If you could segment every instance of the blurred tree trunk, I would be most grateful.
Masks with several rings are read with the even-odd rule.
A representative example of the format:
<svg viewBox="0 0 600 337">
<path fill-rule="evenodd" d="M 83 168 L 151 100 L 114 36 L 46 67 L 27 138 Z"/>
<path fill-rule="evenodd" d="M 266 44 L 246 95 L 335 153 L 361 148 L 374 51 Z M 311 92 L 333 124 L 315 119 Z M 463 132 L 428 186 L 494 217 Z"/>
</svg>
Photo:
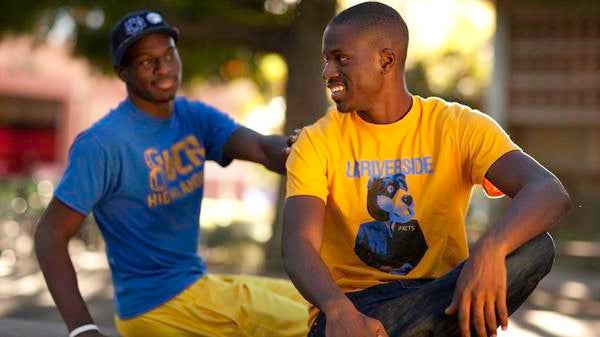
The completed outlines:
<svg viewBox="0 0 600 337">
<path fill-rule="evenodd" d="M 333 0 L 305 0 L 300 3 L 283 52 L 288 65 L 288 79 L 286 91 L 286 115 L 285 134 L 290 134 L 293 130 L 313 123 L 325 113 L 327 106 L 325 87 L 321 76 L 322 68 L 321 46 L 322 34 L 327 24 L 334 16 L 337 2 Z M 281 241 L 282 215 L 286 180 L 284 177 L 280 184 L 279 195 L 273 227 L 273 236 L 266 245 L 266 263 L 265 268 L 268 273 L 279 273 L 283 270 L 281 256 Z"/>
</svg>

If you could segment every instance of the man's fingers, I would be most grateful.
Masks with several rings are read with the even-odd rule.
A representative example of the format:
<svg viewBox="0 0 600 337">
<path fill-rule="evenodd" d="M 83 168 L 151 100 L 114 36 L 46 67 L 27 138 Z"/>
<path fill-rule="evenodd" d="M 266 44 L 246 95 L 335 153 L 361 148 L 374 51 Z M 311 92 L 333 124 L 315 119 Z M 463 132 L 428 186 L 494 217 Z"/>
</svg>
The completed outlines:
<svg viewBox="0 0 600 337">
<path fill-rule="evenodd" d="M 479 294 L 475 298 L 472 302 L 471 307 L 471 320 L 474 326 L 478 337 L 487 337 L 487 330 L 485 325 L 484 312 L 484 304 L 485 306 L 483 295 Z"/>
<path fill-rule="evenodd" d="M 485 315 L 485 321 L 487 328 L 487 336 L 496 336 L 497 330 L 498 325 L 496 319 L 496 310 L 494 298 L 491 297 L 486 300 L 484 309 Z"/>
<path fill-rule="evenodd" d="M 301 129 L 294 129 L 291 135 L 287 137 L 287 144 L 288 146 L 292 146 L 296 141 L 301 131 Z"/>
<path fill-rule="evenodd" d="M 500 322 L 499 322 L 502 327 L 504 331 L 508 328 L 508 312 L 506 304 L 506 288 L 505 288 L 498 290 L 496 297 L 496 303 L 495 301 L 497 316 Z"/>
<path fill-rule="evenodd" d="M 376 330 L 376 336 L 379 337 L 389 337 L 385 329 L 381 323 L 379 323 L 379 325 Z"/>
<path fill-rule="evenodd" d="M 453 295 L 453 297 L 449 306 L 444 311 L 446 315 L 452 315 L 456 314 L 458 306 L 457 301 L 457 292 L 455 291 Z"/>
<path fill-rule="evenodd" d="M 379 331 L 378 330 L 377 335 L 379 337 L 389 337 L 389 336 L 385 330 L 386 329 L 383 329 Z"/>
<path fill-rule="evenodd" d="M 470 321 L 471 301 L 470 297 L 464 297 L 458 304 L 458 321 L 461 332 L 461 337 L 471 337 L 470 330 Z"/>
<path fill-rule="evenodd" d="M 389 337 L 383 325 L 380 321 L 374 319 L 370 319 L 368 323 L 369 329 L 370 330 L 375 332 L 375 336 L 380 337 Z"/>
</svg>

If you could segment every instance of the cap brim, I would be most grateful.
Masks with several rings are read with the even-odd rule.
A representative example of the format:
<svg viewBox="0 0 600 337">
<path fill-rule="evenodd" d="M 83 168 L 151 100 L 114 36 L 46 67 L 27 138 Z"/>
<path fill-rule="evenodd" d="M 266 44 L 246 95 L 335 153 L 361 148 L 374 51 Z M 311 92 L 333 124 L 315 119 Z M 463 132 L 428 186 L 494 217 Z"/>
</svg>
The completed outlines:
<svg viewBox="0 0 600 337">
<path fill-rule="evenodd" d="M 142 38 L 151 34 L 156 33 L 165 33 L 171 36 L 177 43 L 179 35 L 179 31 L 175 28 L 168 26 L 163 26 L 159 27 L 152 27 L 145 30 L 139 34 L 132 37 L 124 41 L 115 52 L 113 60 L 113 66 L 120 66 L 122 62 L 123 57 L 131 45 L 138 41 Z"/>
</svg>

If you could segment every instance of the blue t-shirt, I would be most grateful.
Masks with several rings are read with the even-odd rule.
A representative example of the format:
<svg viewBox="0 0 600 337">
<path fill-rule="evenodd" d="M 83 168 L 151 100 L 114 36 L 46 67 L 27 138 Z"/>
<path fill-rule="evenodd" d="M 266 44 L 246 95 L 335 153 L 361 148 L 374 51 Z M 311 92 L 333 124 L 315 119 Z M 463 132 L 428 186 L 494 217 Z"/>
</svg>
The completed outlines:
<svg viewBox="0 0 600 337">
<path fill-rule="evenodd" d="M 138 109 L 127 99 L 107 115 L 77 137 L 70 150 L 68 166 L 60 183 L 55 192 L 55 197 L 84 216 L 92 211 L 106 242 L 106 248 L 116 296 L 115 301 L 117 314 L 125 320 L 153 309 L 175 296 L 205 273 L 206 266 L 197 253 L 199 234 L 199 218 L 203 189 L 205 160 L 214 160 L 224 167 L 232 161 L 223 155 L 223 147 L 229 137 L 239 126 L 228 116 L 205 104 L 180 97 L 175 100 L 175 110 L 169 119 L 154 118 Z"/>
</svg>

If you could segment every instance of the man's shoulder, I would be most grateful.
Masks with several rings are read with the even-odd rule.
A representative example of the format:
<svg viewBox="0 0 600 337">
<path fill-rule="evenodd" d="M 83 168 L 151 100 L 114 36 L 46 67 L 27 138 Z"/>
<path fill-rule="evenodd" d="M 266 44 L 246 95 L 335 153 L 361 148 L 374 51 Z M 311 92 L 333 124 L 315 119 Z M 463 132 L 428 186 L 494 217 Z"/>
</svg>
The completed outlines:
<svg viewBox="0 0 600 337">
<path fill-rule="evenodd" d="M 189 117 L 195 118 L 202 117 L 207 117 L 210 115 L 209 112 L 219 111 L 217 108 L 203 101 L 196 99 L 191 99 L 184 96 L 179 96 L 175 99 L 176 109 L 179 116 L 184 118 Z"/>
<path fill-rule="evenodd" d="M 340 129 L 340 123 L 339 118 L 340 113 L 334 110 L 330 110 L 324 115 L 312 124 L 303 127 L 298 139 L 292 148 L 302 149 L 300 151 L 311 149 L 309 152 L 315 150 L 322 156 L 327 155 L 330 148 L 335 147 L 336 139 L 339 139 Z M 292 157 L 296 152 L 292 152 Z"/>
<path fill-rule="evenodd" d="M 423 113 L 424 116 L 445 126 L 452 126 L 453 123 L 460 123 L 473 114 L 478 115 L 482 113 L 464 104 L 457 102 L 450 102 L 438 97 L 433 96 L 425 98 L 417 97 L 421 102 Z"/>
<path fill-rule="evenodd" d="M 305 127 L 304 130 L 308 133 L 315 135 L 325 136 L 333 132 L 338 132 L 345 120 L 348 114 L 344 114 L 339 112 L 335 109 L 331 109 L 326 112 L 326 114 L 310 125 Z"/>
<path fill-rule="evenodd" d="M 188 98 L 184 96 L 179 96 L 175 98 L 174 103 L 176 106 L 176 110 L 180 113 L 184 114 L 188 114 L 189 112 L 198 109 L 202 110 L 201 109 L 206 105 L 198 100 L 195 100 Z"/>
<path fill-rule="evenodd" d="M 130 125 L 126 118 L 126 114 L 123 107 L 124 103 L 122 102 L 116 107 L 112 109 L 105 115 L 99 119 L 86 129 L 79 133 L 74 143 L 78 141 L 83 141 L 92 143 L 96 142 L 99 144 L 114 141 L 119 141 L 119 137 L 128 132 L 121 132 L 121 130 L 126 130 Z"/>
<path fill-rule="evenodd" d="M 498 123 L 490 116 L 478 110 L 457 102 L 448 102 L 440 98 L 434 97 L 423 99 L 423 109 L 424 113 L 429 119 L 429 125 L 437 130 L 445 130 L 451 132 L 457 132 L 460 134 L 472 130 L 484 129 L 495 125 L 499 128 Z"/>
<path fill-rule="evenodd" d="M 425 98 L 419 97 L 417 96 L 419 100 L 421 100 L 423 108 L 426 111 L 441 113 L 452 114 L 459 114 L 465 111 L 472 111 L 473 109 L 463 103 L 447 101 L 440 97 L 432 96 Z"/>
</svg>

